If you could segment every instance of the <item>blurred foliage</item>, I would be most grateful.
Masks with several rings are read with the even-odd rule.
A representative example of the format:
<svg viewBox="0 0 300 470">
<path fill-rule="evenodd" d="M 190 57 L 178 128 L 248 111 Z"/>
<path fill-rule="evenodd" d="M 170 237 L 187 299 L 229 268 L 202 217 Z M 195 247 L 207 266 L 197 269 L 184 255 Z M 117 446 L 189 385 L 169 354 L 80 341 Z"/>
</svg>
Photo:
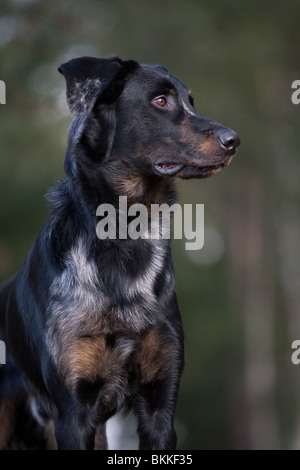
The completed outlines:
<svg viewBox="0 0 300 470">
<path fill-rule="evenodd" d="M 266 0 L 224 1 L 169 0 L 148 2 L 133 0 L 60 0 L 0 0 L 0 77 L 7 85 L 7 104 L 0 107 L 0 278 L 5 279 L 19 268 L 47 213 L 47 207 L 43 195 L 59 176 L 63 176 L 63 162 L 67 132 L 71 119 L 65 105 L 63 78 L 55 71 L 64 60 L 81 55 L 106 56 L 116 54 L 125 59 L 134 58 L 143 63 L 161 63 L 188 84 L 193 91 L 198 111 L 219 121 L 238 132 L 243 140 L 239 152 L 230 167 L 212 179 L 179 183 L 180 202 L 205 204 L 205 225 L 209 230 L 202 253 L 187 253 L 182 242 L 174 242 L 174 262 L 177 275 L 177 289 L 185 328 L 186 362 L 177 413 L 180 449 L 300 448 L 299 373 L 290 360 L 292 340 L 300 338 L 299 302 L 300 298 L 300 230 L 299 141 L 300 108 L 291 103 L 291 82 L 300 78 L 300 40 L 299 25 L 300 3 L 296 1 L 272 2 Z"/>
</svg>

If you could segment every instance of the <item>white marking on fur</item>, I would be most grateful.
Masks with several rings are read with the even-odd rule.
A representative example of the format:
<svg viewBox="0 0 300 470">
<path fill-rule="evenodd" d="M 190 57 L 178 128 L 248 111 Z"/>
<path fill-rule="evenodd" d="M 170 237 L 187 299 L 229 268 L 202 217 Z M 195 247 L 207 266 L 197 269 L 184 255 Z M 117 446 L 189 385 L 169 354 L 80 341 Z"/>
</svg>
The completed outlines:
<svg viewBox="0 0 300 470">
<path fill-rule="evenodd" d="M 78 312 L 86 306 L 93 308 L 99 307 L 99 290 L 97 287 L 97 269 L 93 260 L 88 260 L 83 241 L 79 240 L 76 246 L 73 247 L 65 259 L 65 268 L 59 277 L 55 278 L 50 288 L 50 296 L 58 300 L 57 305 L 58 311 L 61 307 L 59 306 L 62 305 L 66 308 L 65 302 L 69 306 L 68 310 L 72 310 L 74 302 L 76 305 L 75 311 Z"/>
<path fill-rule="evenodd" d="M 66 265 L 75 275 L 75 272 L 80 281 L 93 287 L 96 287 L 97 281 L 97 270 L 93 260 L 88 261 L 84 243 L 80 238 L 78 244 L 72 248 L 66 260 Z"/>
<path fill-rule="evenodd" d="M 39 405 L 35 397 L 31 396 L 30 399 L 30 407 L 32 415 L 39 425 L 44 427 L 47 422 L 47 419 L 46 419 L 42 416 L 40 412 Z"/>
<path fill-rule="evenodd" d="M 138 277 L 135 282 L 134 282 L 129 286 L 128 293 L 129 298 L 139 294 L 141 294 L 147 303 L 156 303 L 156 298 L 155 298 L 153 290 L 156 277 L 162 270 L 164 265 L 166 253 L 165 250 L 165 246 L 158 242 L 158 240 L 151 241 L 153 248 L 149 262 L 143 274 Z"/>
<path fill-rule="evenodd" d="M 100 290 L 97 283 L 97 270 L 93 260 L 88 260 L 83 240 L 79 240 L 77 244 L 70 251 L 65 260 L 65 267 L 60 276 L 55 277 L 50 288 L 50 295 L 48 328 L 46 341 L 49 349 L 58 363 L 65 344 L 65 338 L 71 338 L 77 335 L 76 331 L 92 334 L 99 329 L 99 312 L 108 302 L 104 294 Z M 93 320 L 90 324 L 88 331 L 86 331 L 86 325 L 92 315 Z"/>
</svg>

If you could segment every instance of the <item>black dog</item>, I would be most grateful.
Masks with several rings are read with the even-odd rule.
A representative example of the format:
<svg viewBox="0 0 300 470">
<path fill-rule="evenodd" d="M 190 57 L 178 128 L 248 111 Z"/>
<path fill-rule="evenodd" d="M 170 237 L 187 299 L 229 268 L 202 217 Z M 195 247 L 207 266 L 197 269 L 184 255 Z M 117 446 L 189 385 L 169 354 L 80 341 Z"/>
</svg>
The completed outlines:
<svg viewBox="0 0 300 470">
<path fill-rule="evenodd" d="M 234 132 L 198 114 L 194 109 L 192 95 L 183 83 L 161 66 L 141 65 L 134 61 L 123 61 L 118 58 L 100 59 L 84 57 L 65 62 L 59 69 L 66 79 L 68 105 L 75 117 L 71 125 L 65 163 L 67 178 L 50 192 L 51 212 L 19 273 L 11 280 L 2 285 L 0 292 L 1 323 L 9 353 L 10 364 L 1 368 L 2 389 L 0 415 L 6 416 L 7 406 L 15 388 L 20 390 L 23 402 L 37 398 L 43 408 L 54 421 L 58 449 L 94 449 L 95 440 L 105 442 L 103 434 L 104 422 L 117 411 L 127 406 L 137 415 L 140 449 L 175 449 L 176 442 L 173 420 L 183 362 L 183 332 L 174 286 L 174 280 L 169 241 L 164 239 L 99 239 L 96 234 L 96 207 L 106 202 L 118 208 L 119 196 L 127 196 L 128 206 L 139 202 L 150 208 L 152 203 L 173 203 L 175 199 L 174 178 L 203 178 L 214 174 L 227 165 L 235 154 L 240 141 Z M 19 369 L 26 381 L 18 373 Z"/>
</svg>

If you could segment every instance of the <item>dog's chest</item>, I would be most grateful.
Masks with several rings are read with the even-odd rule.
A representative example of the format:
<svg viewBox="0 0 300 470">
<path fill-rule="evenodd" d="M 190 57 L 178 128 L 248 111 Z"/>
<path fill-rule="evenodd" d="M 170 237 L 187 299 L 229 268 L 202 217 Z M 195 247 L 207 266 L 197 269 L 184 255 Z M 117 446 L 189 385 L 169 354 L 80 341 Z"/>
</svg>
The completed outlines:
<svg viewBox="0 0 300 470">
<path fill-rule="evenodd" d="M 149 383 L 153 381 L 165 379 L 168 373 L 168 366 L 172 357 L 176 356 L 178 348 L 166 331 L 165 326 L 158 326 L 141 335 L 119 333 L 98 335 L 91 337 L 74 338 L 70 343 L 65 355 L 66 361 L 62 370 L 68 384 L 74 392 L 78 400 L 92 406 L 97 403 L 97 408 L 104 414 L 100 417 L 105 420 L 113 412 L 121 408 L 126 400 L 134 396 L 140 383 Z"/>
<path fill-rule="evenodd" d="M 115 255 L 112 259 L 105 259 L 97 263 L 94 259 L 87 256 L 83 242 L 79 240 L 65 258 L 65 267 L 61 274 L 54 279 L 50 288 L 50 297 L 48 321 L 48 336 L 50 343 L 57 343 L 57 348 L 60 352 L 67 338 L 107 334 L 117 331 L 127 331 L 139 334 L 144 331 L 154 327 L 162 322 L 160 302 L 155 292 L 155 285 L 159 276 L 163 273 L 163 281 L 170 292 L 174 287 L 174 280 L 169 270 L 166 270 L 166 252 L 158 245 L 149 250 L 146 264 L 136 276 L 132 276 L 132 266 L 127 266 L 121 258 L 118 265 Z M 135 263 L 132 258 L 129 263 Z M 131 275 L 126 271 L 131 270 Z"/>
<path fill-rule="evenodd" d="M 65 269 L 53 282 L 50 289 L 50 299 L 47 329 L 47 346 L 53 360 L 67 382 L 79 395 L 79 399 L 92 402 L 94 387 L 102 393 L 96 397 L 105 405 L 106 410 L 113 406 L 122 406 L 126 397 L 130 394 L 136 378 L 141 375 L 142 380 L 149 381 L 164 374 L 163 365 L 160 364 L 161 359 L 170 353 L 170 345 L 166 345 L 165 336 L 161 333 L 166 321 L 161 303 L 155 292 L 155 286 L 158 277 L 163 273 L 163 282 L 168 292 L 174 290 L 174 279 L 166 265 L 166 251 L 158 247 L 148 250 L 148 258 L 144 268 L 135 276 L 127 272 L 126 264 L 117 264 L 115 258 L 103 266 L 87 256 L 83 243 L 78 242 L 68 254 L 65 260 Z M 105 281 L 109 277 L 109 286 Z"/>
<path fill-rule="evenodd" d="M 121 250 L 116 249 L 102 256 L 97 257 L 97 260 L 93 259 L 88 259 L 82 248 L 72 250 L 69 257 L 73 277 L 79 279 L 77 285 L 85 289 L 90 289 L 90 293 L 94 292 L 94 297 L 97 303 L 99 299 L 98 297 L 101 293 L 103 301 L 103 311 L 107 308 L 106 304 L 109 304 L 108 309 L 112 309 L 116 315 L 122 310 L 131 317 L 137 305 L 152 307 L 153 308 L 157 302 L 155 291 L 155 283 L 158 277 L 166 267 L 166 251 L 164 246 L 146 241 L 146 247 L 141 246 L 139 250 Z M 131 315 L 128 309 L 132 309 Z"/>
</svg>

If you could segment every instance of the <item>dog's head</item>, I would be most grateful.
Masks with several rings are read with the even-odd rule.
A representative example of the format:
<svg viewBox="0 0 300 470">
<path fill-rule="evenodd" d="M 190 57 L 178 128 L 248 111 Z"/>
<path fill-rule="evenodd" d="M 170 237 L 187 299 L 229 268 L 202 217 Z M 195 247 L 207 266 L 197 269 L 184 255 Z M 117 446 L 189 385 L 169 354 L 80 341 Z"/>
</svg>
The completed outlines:
<svg viewBox="0 0 300 470">
<path fill-rule="evenodd" d="M 71 155 L 75 147 L 82 155 L 83 151 L 95 164 L 104 168 L 108 163 L 121 170 L 122 165 L 129 167 L 133 173 L 145 177 L 156 175 L 161 177 L 202 178 L 213 175 L 230 163 L 241 141 L 236 133 L 220 124 L 197 113 L 194 107 L 192 93 L 179 79 L 169 73 L 164 67 L 151 65 L 141 65 L 135 61 L 124 61 L 116 57 L 105 59 L 82 57 L 63 64 L 59 69 L 66 79 L 67 93 L 67 101 L 71 112 L 75 117 L 71 129 L 69 140 L 69 157 L 65 169 L 69 173 L 74 166 Z"/>
</svg>

